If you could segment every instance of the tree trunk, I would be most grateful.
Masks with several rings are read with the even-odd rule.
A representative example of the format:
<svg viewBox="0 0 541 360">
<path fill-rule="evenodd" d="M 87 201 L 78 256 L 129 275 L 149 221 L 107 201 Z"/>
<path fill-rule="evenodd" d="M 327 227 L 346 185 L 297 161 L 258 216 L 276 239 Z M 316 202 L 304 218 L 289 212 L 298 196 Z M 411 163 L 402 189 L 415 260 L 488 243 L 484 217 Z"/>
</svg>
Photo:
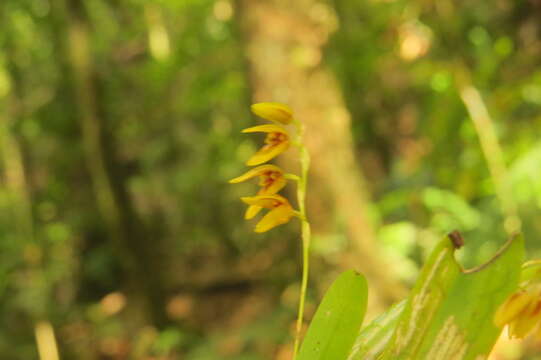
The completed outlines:
<svg viewBox="0 0 541 360">
<path fill-rule="evenodd" d="M 159 244 L 156 239 L 148 238 L 145 226 L 139 218 L 127 189 L 127 176 L 123 171 L 124 165 L 118 161 L 113 133 L 106 118 L 106 113 L 99 90 L 102 80 L 94 66 L 89 33 L 89 25 L 82 2 L 75 0 L 55 2 L 54 12 L 56 17 L 64 23 L 65 31 L 55 34 L 65 38 L 58 39 L 63 45 L 70 80 L 77 111 L 76 118 L 79 122 L 85 160 L 91 178 L 94 194 L 101 218 L 105 222 L 110 239 L 114 242 L 116 254 L 119 261 L 125 283 L 123 287 L 129 292 L 132 318 L 137 326 L 150 322 L 159 326 L 167 322 L 165 311 L 165 294 L 160 273 L 165 266 L 159 256 Z"/>
</svg>

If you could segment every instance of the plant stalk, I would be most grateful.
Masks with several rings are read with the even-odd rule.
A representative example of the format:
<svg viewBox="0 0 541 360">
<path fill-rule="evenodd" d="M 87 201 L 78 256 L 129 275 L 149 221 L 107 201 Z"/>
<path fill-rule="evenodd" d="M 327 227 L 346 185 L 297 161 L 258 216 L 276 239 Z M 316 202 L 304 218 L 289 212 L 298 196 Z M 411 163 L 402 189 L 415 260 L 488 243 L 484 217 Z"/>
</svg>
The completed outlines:
<svg viewBox="0 0 541 360">
<path fill-rule="evenodd" d="M 300 343 L 301 334 L 303 322 L 304 308 L 308 283 L 309 267 L 309 251 L 311 235 L 310 224 L 307 219 L 306 212 L 306 206 L 305 202 L 308 172 L 310 164 L 310 159 L 308 151 L 302 141 L 304 133 L 304 125 L 299 121 L 295 119 L 295 124 L 297 128 L 297 142 L 300 153 L 301 173 L 298 183 L 297 192 L 297 196 L 299 211 L 301 218 L 302 246 L 302 273 L 301 286 L 295 337 L 293 359 L 297 359 Z"/>
</svg>

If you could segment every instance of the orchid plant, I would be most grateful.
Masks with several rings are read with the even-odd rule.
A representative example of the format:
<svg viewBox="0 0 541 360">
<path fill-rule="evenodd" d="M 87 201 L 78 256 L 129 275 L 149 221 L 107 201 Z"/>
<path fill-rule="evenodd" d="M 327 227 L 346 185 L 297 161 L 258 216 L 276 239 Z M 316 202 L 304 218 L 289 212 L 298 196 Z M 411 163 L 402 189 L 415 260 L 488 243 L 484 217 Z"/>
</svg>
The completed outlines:
<svg viewBox="0 0 541 360">
<path fill-rule="evenodd" d="M 251 105 L 252 112 L 270 123 L 244 129 L 243 133 L 266 133 L 265 144 L 245 162 L 251 169 L 229 182 L 238 183 L 259 177 L 259 190 L 256 195 L 240 198 L 248 207 L 244 217 L 251 220 L 263 209 L 269 210 L 255 226 L 255 232 L 263 233 L 298 217 L 301 225 L 303 264 L 293 355 L 293 360 L 394 360 L 399 359 L 426 360 L 477 360 L 486 359 L 505 326 L 511 338 L 523 338 L 532 333 L 541 340 L 541 260 L 524 262 L 524 245 L 521 236 L 513 237 L 486 263 L 472 269 L 463 269 L 453 255 L 464 245 L 464 240 L 458 232 L 452 232 L 437 244 L 421 270 L 418 280 L 407 298 L 392 307 L 369 324 L 362 326 L 367 304 L 368 287 L 363 276 L 353 271 L 348 271 L 339 276 L 327 292 L 313 318 L 301 346 L 301 336 L 309 266 L 310 226 L 306 213 L 305 199 L 310 158 L 303 142 L 304 126 L 293 114 L 291 108 L 283 104 L 270 102 Z M 276 165 L 267 163 L 292 146 L 297 146 L 301 168 L 300 174 L 288 173 Z M 293 207 L 287 198 L 278 193 L 288 185 L 288 179 L 297 185 L 297 210 Z M 292 124 L 294 133 L 287 129 Z"/>
</svg>

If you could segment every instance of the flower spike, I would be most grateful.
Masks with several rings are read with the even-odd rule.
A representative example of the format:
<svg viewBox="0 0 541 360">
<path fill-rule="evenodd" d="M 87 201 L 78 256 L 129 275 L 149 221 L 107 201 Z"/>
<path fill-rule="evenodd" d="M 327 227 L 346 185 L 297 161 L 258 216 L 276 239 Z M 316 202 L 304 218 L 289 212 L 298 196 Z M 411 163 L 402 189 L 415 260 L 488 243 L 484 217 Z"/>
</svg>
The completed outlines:
<svg viewBox="0 0 541 360">
<path fill-rule="evenodd" d="M 272 159 L 286 150 L 287 150 L 290 144 L 290 138 L 288 132 L 280 126 L 272 124 L 267 124 L 251 127 L 243 130 L 242 133 L 247 133 L 260 132 L 267 133 L 264 146 L 246 162 L 246 165 L 253 166 L 262 164 Z"/>
<path fill-rule="evenodd" d="M 262 233 L 287 222 L 293 217 L 297 217 L 301 220 L 302 244 L 302 273 L 295 339 L 293 350 L 293 358 L 296 359 L 299 349 L 308 281 L 310 233 L 310 224 L 307 219 L 305 202 L 307 178 L 310 161 L 308 152 L 302 141 L 305 125 L 293 118 L 292 110 L 288 106 L 278 103 L 258 103 L 251 106 L 252 113 L 274 123 L 251 127 L 243 130 L 242 133 L 266 132 L 265 145 L 246 161 L 246 165 L 256 167 L 228 182 L 236 184 L 259 176 L 260 189 L 256 196 L 240 198 L 249 206 L 245 214 L 245 219 L 251 219 L 263 208 L 270 209 L 256 225 L 255 232 Z M 277 166 L 268 164 L 262 165 L 288 149 L 290 145 L 298 146 L 301 171 L 300 175 L 286 173 Z M 277 194 L 286 184 L 287 180 L 296 181 L 298 210 L 294 210 L 287 199 Z M 287 125 L 294 121 L 296 130 L 292 139 L 285 128 L 279 125 Z"/>
<path fill-rule="evenodd" d="M 252 112 L 258 116 L 264 119 L 284 124 L 289 124 L 293 119 L 292 110 L 286 105 L 280 103 L 270 102 L 266 102 L 262 103 L 253 104 L 251 107 Z"/>
</svg>

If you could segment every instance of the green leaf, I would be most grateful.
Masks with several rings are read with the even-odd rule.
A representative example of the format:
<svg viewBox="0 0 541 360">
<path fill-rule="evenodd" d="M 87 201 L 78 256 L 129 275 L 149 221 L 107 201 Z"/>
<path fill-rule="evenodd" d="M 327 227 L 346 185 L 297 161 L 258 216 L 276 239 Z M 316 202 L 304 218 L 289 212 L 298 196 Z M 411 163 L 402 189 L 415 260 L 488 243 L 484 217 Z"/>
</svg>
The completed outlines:
<svg viewBox="0 0 541 360">
<path fill-rule="evenodd" d="M 381 353 L 387 344 L 391 339 L 401 314 L 406 304 L 406 299 L 394 305 L 388 310 L 377 318 L 373 320 L 370 324 L 362 329 L 357 338 L 349 356 L 347 360 L 375 360 Z"/>
<path fill-rule="evenodd" d="M 310 325 L 300 351 L 298 360 L 329 360 L 346 359 L 349 354 L 361 327 L 366 310 L 368 290 L 365 277 L 351 270 L 343 273 L 337 278 L 325 295 Z"/>
<path fill-rule="evenodd" d="M 524 255 L 524 247 L 522 238 L 518 237 L 508 242 L 488 263 L 471 270 L 463 270 L 454 258 L 455 244 L 447 238 L 440 242 L 429 258 L 408 300 L 397 324 L 392 338 L 387 345 L 381 357 L 382 360 L 415 359 L 446 360 L 455 359 L 466 360 L 481 359 L 487 356 L 501 331 L 493 325 L 493 317 L 498 307 L 517 287 Z"/>
</svg>

